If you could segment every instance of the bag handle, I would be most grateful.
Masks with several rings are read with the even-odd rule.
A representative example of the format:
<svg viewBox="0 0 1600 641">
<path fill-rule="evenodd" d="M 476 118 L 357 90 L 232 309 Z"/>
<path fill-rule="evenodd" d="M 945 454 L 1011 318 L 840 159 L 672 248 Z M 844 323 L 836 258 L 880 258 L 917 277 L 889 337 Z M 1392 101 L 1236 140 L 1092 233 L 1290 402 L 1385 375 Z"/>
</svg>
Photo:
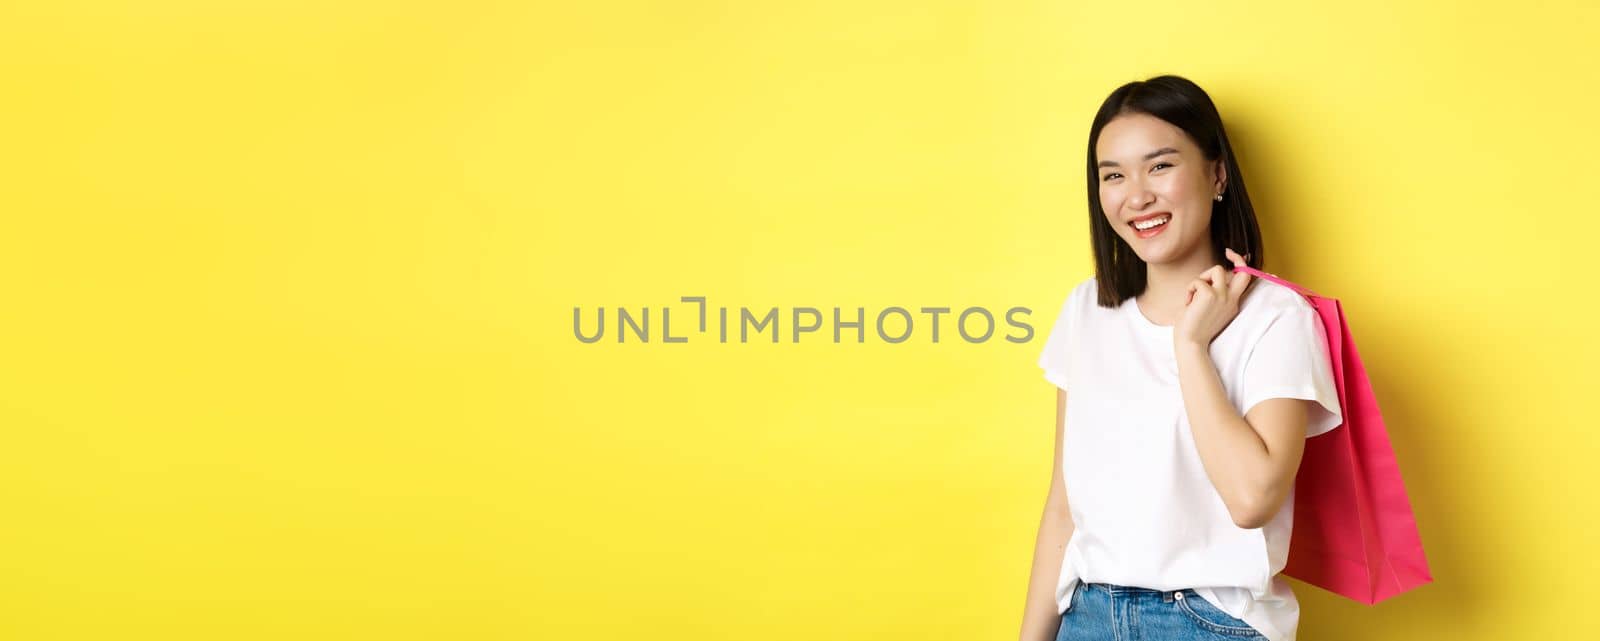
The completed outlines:
<svg viewBox="0 0 1600 641">
<path fill-rule="evenodd" d="M 1246 266 L 1234 266 L 1233 272 L 1244 272 L 1282 285 L 1298 292 L 1304 295 L 1313 296 L 1320 296 L 1311 290 L 1302 286 L 1287 281 L 1275 275 Z"/>
</svg>

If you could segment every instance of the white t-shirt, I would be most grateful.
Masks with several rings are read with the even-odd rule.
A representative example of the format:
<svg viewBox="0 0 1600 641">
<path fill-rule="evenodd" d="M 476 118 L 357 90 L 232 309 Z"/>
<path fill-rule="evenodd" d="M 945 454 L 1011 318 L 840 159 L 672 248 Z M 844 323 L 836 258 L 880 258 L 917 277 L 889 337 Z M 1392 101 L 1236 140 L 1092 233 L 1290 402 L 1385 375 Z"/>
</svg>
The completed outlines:
<svg viewBox="0 0 1600 641">
<path fill-rule="evenodd" d="M 1067 298 L 1038 359 L 1046 379 L 1069 392 L 1063 443 L 1063 476 L 1074 528 L 1065 552 L 1056 593 L 1059 614 L 1064 613 L 1079 582 L 1101 582 L 1163 590 L 1191 588 L 1221 610 L 1248 623 L 1272 641 L 1292 641 L 1298 627 L 1299 605 L 1287 581 L 1278 575 L 1286 564 L 1292 526 L 1293 492 L 1266 526 L 1250 530 L 1237 527 L 1205 472 L 1183 404 L 1171 327 L 1151 323 L 1132 296 L 1114 310 L 1097 305 L 1097 281 L 1092 277 L 1078 285 Z M 1259 401 L 1278 397 L 1314 400 L 1306 437 L 1322 434 L 1343 423 L 1322 323 L 1313 306 L 1295 290 L 1258 278 L 1242 298 L 1238 315 L 1214 338 L 1209 350 L 1229 400 L 1242 416 Z"/>
</svg>

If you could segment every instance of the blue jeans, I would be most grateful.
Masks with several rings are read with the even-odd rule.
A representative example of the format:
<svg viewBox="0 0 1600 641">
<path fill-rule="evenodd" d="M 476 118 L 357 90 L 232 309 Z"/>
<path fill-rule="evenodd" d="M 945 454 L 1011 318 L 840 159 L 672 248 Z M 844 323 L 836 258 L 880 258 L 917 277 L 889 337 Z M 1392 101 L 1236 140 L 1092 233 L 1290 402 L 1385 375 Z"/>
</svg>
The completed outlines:
<svg viewBox="0 0 1600 641">
<path fill-rule="evenodd" d="M 1061 616 L 1057 641 L 1177 641 L 1261 639 L 1267 638 L 1244 622 L 1215 607 L 1191 589 L 1164 591 L 1100 583 L 1079 583 L 1071 597 L 1069 606 Z"/>
</svg>

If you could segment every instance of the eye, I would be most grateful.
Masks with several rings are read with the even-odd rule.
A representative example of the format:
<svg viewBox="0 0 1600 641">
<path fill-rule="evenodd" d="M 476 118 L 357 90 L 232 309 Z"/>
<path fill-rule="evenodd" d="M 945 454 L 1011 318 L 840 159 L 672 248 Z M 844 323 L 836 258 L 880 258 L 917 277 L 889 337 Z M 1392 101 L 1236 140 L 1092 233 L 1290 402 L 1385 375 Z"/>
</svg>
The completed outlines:
<svg viewBox="0 0 1600 641">
<path fill-rule="evenodd" d="M 1114 177 L 1120 176 L 1120 174 L 1112 172 L 1103 176 L 1103 181 L 1110 181 Z"/>
<path fill-rule="evenodd" d="M 1163 162 L 1159 162 L 1151 169 L 1153 170 L 1158 169 L 1162 167 L 1169 167 L 1174 166 L 1169 163 Z"/>
</svg>

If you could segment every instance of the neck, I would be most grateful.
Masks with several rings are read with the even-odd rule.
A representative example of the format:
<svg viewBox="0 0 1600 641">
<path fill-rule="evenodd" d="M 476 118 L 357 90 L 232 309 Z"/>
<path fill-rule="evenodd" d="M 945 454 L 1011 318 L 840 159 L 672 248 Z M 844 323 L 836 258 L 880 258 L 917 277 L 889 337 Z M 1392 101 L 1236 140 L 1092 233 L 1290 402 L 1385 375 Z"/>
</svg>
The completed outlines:
<svg viewBox="0 0 1600 641">
<path fill-rule="evenodd" d="M 1216 264 L 1209 239 L 1180 259 L 1168 262 L 1147 264 L 1146 289 L 1137 299 L 1142 310 L 1151 321 L 1164 325 L 1174 325 L 1185 304 L 1189 284 L 1203 272 Z"/>
</svg>

